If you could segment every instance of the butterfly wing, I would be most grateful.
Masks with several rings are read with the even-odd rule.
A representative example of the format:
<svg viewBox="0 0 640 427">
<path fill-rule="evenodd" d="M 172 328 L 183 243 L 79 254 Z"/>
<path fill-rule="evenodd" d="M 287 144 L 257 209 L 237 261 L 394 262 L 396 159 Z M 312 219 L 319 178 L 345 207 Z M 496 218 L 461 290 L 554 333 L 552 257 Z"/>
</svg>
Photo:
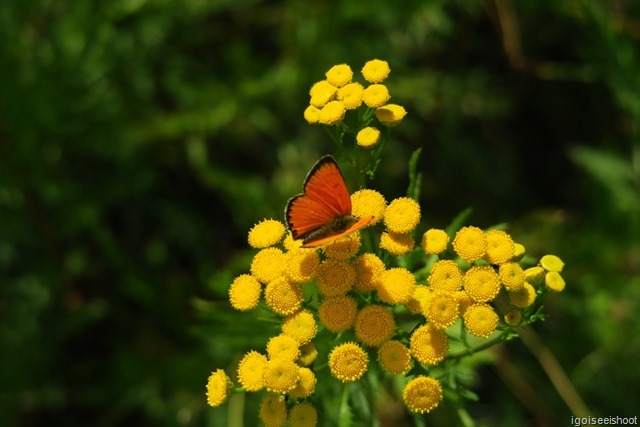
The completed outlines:
<svg viewBox="0 0 640 427">
<path fill-rule="evenodd" d="M 313 248 L 327 245 L 341 238 L 366 226 L 370 224 L 374 217 L 366 217 L 359 220 L 353 224 L 345 230 L 337 234 L 330 235 L 322 238 L 305 242 L 301 247 L 306 248 Z"/>
</svg>

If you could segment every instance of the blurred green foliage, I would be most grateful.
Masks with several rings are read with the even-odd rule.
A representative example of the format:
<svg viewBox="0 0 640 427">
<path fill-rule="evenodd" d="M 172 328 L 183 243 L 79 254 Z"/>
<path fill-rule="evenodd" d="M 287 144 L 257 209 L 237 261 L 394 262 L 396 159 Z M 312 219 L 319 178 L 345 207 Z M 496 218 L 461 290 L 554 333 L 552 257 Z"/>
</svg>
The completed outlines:
<svg viewBox="0 0 640 427">
<path fill-rule="evenodd" d="M 412 150 L 422 146 L 423 212 L 429 226 L 444 227 L 460 210 L 474 206 L 473 222 L 484 227 L 507 220 L 512 233 L 532 254 L 556 253 L 566 261 L 567 291 L 548 300 L 549 320 L 537 329 L 594 415 L 636 415 L 640 394 L 639 343 L 640 245 L 640 3 L 629 0 L 534 2 L 495 1 L 305 2 L 126 0 L 82 2 L 31 0 L 0 5 L 0 341 L 3 357 L 0 373 L 0 426 L 76 425 L 253 425 L 258 400 L 238 396 L 223 408 L 206 408 L 203 388 L 210 370 L 221 367 L 231 373 L 239 356 L 250 347 L 260 348 L 273 332 L 253 316 L 230 311 L 225 292 L 234 275 L 247 271 L 252 254 L 245 243 L 247 229 L 264 217 L 279 218 L 288 197 L 299 192 L 304 173 L 320 155 L 332 149 L 328 137 L 302 120 L 308 89 L 331 65 L 347 62 L 356 70 L 369 58 L 387 59 L 393 70 L 388 82 L 395 101 L 410 111 L 380 165 L 378 186 L 390 200 L 407 189 L 407 161 Z M 571 413 L 527 349 L 516 340 L 505 347 L 511 356 L 481 369 L 475 379 L 480 402 L 468 404 L 472 416 L 485 425 L 538 425 L 543 418 L 565 425 Z M 512 367 L 536 393 L 533 399 L 505 377 L 506 367 Z M 451 425 L 445 409 L 430 416 L 435 425 Z M 382 416 L 395 409 L 382 405 Z"/>
</svg>

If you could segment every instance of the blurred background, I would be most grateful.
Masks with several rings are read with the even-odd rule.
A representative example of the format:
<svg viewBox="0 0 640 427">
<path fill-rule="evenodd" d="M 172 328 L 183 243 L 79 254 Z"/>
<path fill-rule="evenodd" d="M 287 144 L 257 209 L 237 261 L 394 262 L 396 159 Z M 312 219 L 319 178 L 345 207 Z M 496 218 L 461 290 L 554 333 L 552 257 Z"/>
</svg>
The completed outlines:
<svg viewBox="0 0 640 427">
<path fill-rule="evenodd" d="M 640 280 L 640 3 L 636 1 L 565 0 L 536 2 L 443 0 L 392 2 L 142 0 L 84 1 L 31 0 L 0 5 L 0 424 L 4 426 L 216 426 L 256 424 L 260 394 L 214 409 L 206 407 L 204 388 L 209 371 L 222 367 L 230 373 L 245 350 L 262 347 L 273 332 L 253 316 L 230 310 L 226 290 L 235 275 L 247 272 L 252 253 L 245 240 L 250 226 L 266 217 L 281 219 L 286 199 L 299 192 L 305 173 L 322 154 L 335 152 L 323 129 L 307 125 L 302 114 L 308 103 L 308 89 L 334 64 L 349 63 L 356 73 L 369 58 L 387 59 L 392 71 L 387 83 L 394 101 L 409 111 L 388 145 L 375 184 L 388 200 L 406 193 L 408 156 L 421 146 L 423 225 L 442 228 L 464 208 L 473 207 L 472 224 L 484 227 L 506 222 L 512 235 L 535 257 L 554 252 L 565 261 L 566 292 L 547 297 L 548 320 L 533 327 L 538 340 L 510 342 L 478 365 L 474 389 L 481 399 L 467 408 L 480 425 L 569 425 L 571 404 L 540 365 L 540 352 L 549 352 L 578 393 L 568 400 L 597 416 L 640 416 L 639 320 Z M 452 425 L 446 403 L 429 417 L 434 425 Z"/>
</svg>

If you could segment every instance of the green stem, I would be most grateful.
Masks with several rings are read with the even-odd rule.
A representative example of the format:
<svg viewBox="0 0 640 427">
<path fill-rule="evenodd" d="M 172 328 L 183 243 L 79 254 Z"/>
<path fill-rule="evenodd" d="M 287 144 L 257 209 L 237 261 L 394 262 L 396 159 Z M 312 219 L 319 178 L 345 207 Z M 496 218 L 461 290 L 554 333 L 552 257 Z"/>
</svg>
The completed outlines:
<svg viewBox="0 0 640 427">
<path fill-rule="evenodd" d="M 339 414 L 339 427 L 351 427 L 351 414 L 348 402 L 349 400 L 349 383 L 345 383 L 343 389 L 340 405 Z"/>
<path fill-rule="evenodd" d="M 448 355 L 446 358 L 448 360 L 453 360 L 462 358 L 471 355 L 475 353 L 486 349 L 498 344 L 503 341 L 503 335 L 505 334 L 500 334 L 500 335 L 486 342 L 475 347 L 469 348 L 460 352 Z"/>
</svg>

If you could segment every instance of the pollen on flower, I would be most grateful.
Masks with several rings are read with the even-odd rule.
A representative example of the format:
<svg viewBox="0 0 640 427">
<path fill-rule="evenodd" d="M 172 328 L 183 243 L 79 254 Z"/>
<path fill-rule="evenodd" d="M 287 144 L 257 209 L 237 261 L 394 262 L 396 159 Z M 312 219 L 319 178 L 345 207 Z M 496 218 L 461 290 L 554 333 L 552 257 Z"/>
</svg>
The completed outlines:
<svg viewBox="0 0 640 427">
<path fill-rule="evenodd" d="M 352 261 L 351 266 L 356 270 L 356 280 L 353 287 L 353 290 L 359 293 L 366 293 L 377 289 L 377 285 L 379 277 L 385 269 L 385 266 L 382 260 L 376 255 L 372 253 L 366 253 L 357 257 Z"/>
<path fill-rule="evenodd" d="M 379 83 L 385 80 L 388 76 L 390 72 L 390 69 L 387 61 L 379 60 L 380 59 L 375 59 L 366 62 L 361 71 L 362 74 L 366 81 L 373 83 Z"/>
<path fill-rule="evenodd" d="M 523 286 L 519 290 L 515 291 L 508 292 L 509 299 L 512 305 L 519 308 L 526 308 L 530 306 L 535 302 L 536 296 L 536 292 L 534 288 L 531 284 L 525 282 Z"/>
<path fill-rule="evenodd" d="M 522 313 L 520 309 L 514 308 L 507 312 L 504 316 L 504 320 L 506 324 L 513 327 L 517 326 L 521 323 L 522 319 Z"/>
<path fill-rule="evenodd" d="M 308 368 L 304 367 L 299 367 L 299 379 L 297 384 L 295 388 L 290 391 L 289 394 L 292 398 L 305 398 L 310 396 L 314 392 L 317 380 L 312 370 Z"/>
<path fill-rule="evenodd" d="M 345 295 L 334 296 L 336 297 L 325 298 L 321 304 L 318 311 L 318 315 L 323 325 L 331 332 L 338 333 L 347 330 L 353 325 L 357 312 L 357 303 L 352 297 Z"/>
<path fill-rule="evenodd" d="M 466 291 L 462 290 L 453 293 L 453 295 L 459 303 L 459 317 L 462 317 L 468 308 L 476 302 L 469 296 L 469 295 Z"/>
<path fill-rule="evenodd" d="M 379 346 L 391 338 L 394 332 L 396 325 L 393 315 L 386 307 L 379 305 L 370 305 L 361 309 L 357 314 L 355 320 L 355 334 L 359 341 L 366 345 L 375 347 Z"/>
<path fill-rule="evenodd" d="M 485 232 L 485 237 L 487 242 L 487 246 L 484 259 L 491 264 L 495 265 L 505 263 L 514 257 L 515 245 L 510 235 L 503 230 L 495 229 Z"/>
<path fill-rule="evenodd" d="M 334 66 L 325 74 L 328 82 L 334 86 L 340 88 L 350 83 L 353 77 L 353 72 L 348 64 L 341 64 Z"/>
<path fill-rule="evenodd" d="M 370 126 L 362 129 L 357 133 L 356 138 L 356 143 L 360 146 L 366 148 L 372 148 L 377 145 L 380 140 L 381 134 L 380 130 L 375 127 Z"/>
<path fill-rule="evenodd" d="M 310 366 L 314 362 L 318 355 L 318 351 L 316 346 L 311 342 L 300 347 L 300 355 L 297 362 L 300 366 Z"/>
<path fill-rule="evenodd" d="M 251 351 L 244 355 L 244 356 L 239 363 L 237 371 L 238 376 L 238 380 L 242 386 L 247 391 L 254 392 L 259 391 L 264 388 L 264 381 L 263 377 L 264 369 L 268 360 L 266 356 L 255 351 Z"/>
<path fill-rule="evenodd" d="M 555 292 L 560 292 L 564 290 L 565 286 L 565 282 L 561 275 L 557 272 L 553 271 L 548 271 L 545 276 L 545 284 L 548 289 Z"/>
<path fill-rule="evenodd" d="M 289 421 L 292 427 L 316 427 L 318 418 L 317 412 L 313 405 L 307 402 L 302 402 L 294 405 L 291 409 L 289 415 Z"/>
<path fill-rule="evenodd" d="M 320 109 L 316 107 L 313 105 L 309 105 L 305 110 L 303 114 L 304 117 L 306 121 L 310 124 L 315 124 L 319 123 L 319 115 Z"/>
<path fill-rule="evenodd" d="M 320 265 L 320 259 L 318 253 L 314 251 L 296 251 L 287 253 L 287 260 L 285 272 L 286 276 L 294 283 L 305 283 L 313 280 Z"/>
<path fill-rule="evenodd" d="M 207 390 L 207 402 L 210 406 L 215 407 L 219 406 L 226 401 L 233 387 L 233 384 L 223 369 L 218 369 L 209 376 L 206 388 Z"/>
<path fill-rule="evenodd" d="M 508 291 L 517 291 L 521 290 L 525 282 L 525 277 L 524 272 L 518 263 L 514 262 L 507 262 L 500 265 L 499 270 L 499 277 L 504 287 Z"/>
<path fill-rule="evenodd" d="M 342 121 L 345 115 L 346 111 L 345 105 L 340 101 L 334 100 L 336 101 L 330 101 L 326 104 L 322 108 L 319 113 L 319 122 L 326 125 L 333 125 L 338 123 Z"/>
<path fill-rule="evenodd" d="M 451 292 L 441 291 L 435 291 L 428 306 L 428 310 L 424 314 L 430 323 L 437 329 L 445 329 L 454 324 L 459 316 L 459 302 Z"/>
<path fill-rule="evenodd" d="M 351 195 L 352 211 L 352 215 L 359 218 L 373 217 L 371 225 L 378 223 L 383 217 L 386 206 L 386 201 L 383 195 L 375 190 L 367 189 L 363 189 L 357 191 Z"/>
<path fill-rule="evenodd" d="M 327 103 L 335 98 L 337 92 L 337 88 L 329 83 L 328 81 L 324 80 L 318 82 L 313 85 L 310 91 L 310 98 L 311 96 L 310 104 L 318 108 L 322 108 Z"/>
<path fill-rule="evenodd" d="M 303 241 L 302 239 L 295 240 L 290 232 L 288 232 L 285 237 L 283 243 L 284 248 L 288 251 L 291 252 L 301 251 L 306 252 L 316 252 L 315 248 L 301 248 Z"/>
<path fill-rule="evenodd" d="M 353 267 L 343 260 L 333 259 L 329 258 L 320 265 L 316 279 L 317 286 L 320 293 L 327 297 L 342 295 L 346 294 L 352 287 L 355 281 L 355 271 Z"/>
<path fill-rule="evenodd" d="M 420 206 L 415 200 L 406 197 L 402 197 L 394 200 L 389 204 L 385 210 L 384 217 L 384 221 L 387 228 L 389 230 L 396 233 L 408 233 L 414 230 L 420 221 Z"/>
<path fill-rule="evenodd" d="M 256 248 L 264 248 L 275 245 L 282 241 L 282 239 L 285 233 L 285 225 L 279 221 L 271 219 L 266 219 L 253 226 L 248 235 L 248 242 L 251 247 Z"/>
<path fill-rule="evenodd" d="M 381 84 L 370 84 L 364 91 L 363 98 L 363 102 L 369 107 L 374 108 L 378 108 L 384 106 L 390 98 L 389 92 L 386 86 Z"/>
<path fill-rule="evenodd" d="M 283 397 L 276 395 L 268 395 L 262 402 L 260 408 L 260 417 L 265 425 L 265 427 L 281 427 L 287 421 L 287 409 Z"/>
<path fill-rule="evenodd" d="M 355 83 L 350 83 L 340 88 L 337 93 L 337 99 L 342 102 L 347 110 L 352 110 L 361 107 L 364 93 L 364 87 L 360 83 L 354 82 Z"/>
<path fill-rule="evenodd" d="M 425 232 L 422 238 L 421 245 L 427 254 L 439 254 L 445 251 L 449 242 L 450 238 L 444 230 L 431 228 Z"/>
<path fill-rule="evenodd" d="M 457 263 L 451 260 L 439 260 L 432 267 L 429 274 L 428 281 L 433 290 L 440 290 L 452 292 L 460 290 L 462 286 L 463 277 L 463 273 Z"/>
<path fill-rule="evenodd" d="M 402 120 L 406 116 L 407 112 L 404 107 L 396 104 L 387 104 L 376 109 L 375 114 L 376 117 L 381 124 L 388 127 L 392 127 L 398 125 Z"/>
<path fill-rule="evenodd" d="M 547 271 L 561 273 L 564 266 L 564 262 L 558 257 L 554 255 L 544 255 L 540 260 L 540 265 Z"/>
<path fill-rule="evenodd" d="M 283 273 L 285 262 L 285 256 L 282 250 L 274 247 L 270 247 L 261 250 L 255 255 L 252 261 L 250 269 L 252 275 L 261 283 L 266 284 L 274 280 Z"/>
<path fill-rule="evenodd" d="M 409 381 L 403 391 L 403 399 L 407 407 L 412 411 L 421 414 L 425 412 L 429 412 L 439 405 L 443 398 L 441 383 L 437 380 L 427 376 L 420 375 Z"/>
<path fill-rule="evenodd" d="M 317 326 L 313 314 L 308 310 L 302 310 L 286 317 L 282 323 L 282 333 L 291 337 L 298 341 L 299 344 L 305 344 L 311 341 L 315 336 L 317 332 Z"/>
<path fill-rule="evenodd" d="M 351 258 L 359 251 L 361 244 L 360 236 L 359 232 L 354 232 L 335 241 L 322 249 L 327 257 L 343 260 Z"/>
<path fill-rule="evenodd" d="M 436 329 L 430 324 L 420 326 L 413 331 L 410 340 L 410 351 L 414 358 L 420 363 L 431 366 L 436 364 L 443 360 L 448 350 L 448 338 L 444 331 Z"/>
<path fill-rule="evenodd" d="M 235 310 L 246 311 L 255 308 L 258 303 L 261 294 L 262 288 L 261 284 L 252 276 L 247 274 L 242 274 L 234 279 L 229 289 L 229 299 L 232 306 Z"/>
<path fill-rule="evenodd" d="M 271 359 L 266 363 L 263 374 L 265 386 L 268 391 L 281 394 L 289 392 L 296 387 L 299 379 L 299 371 L 300 367 L 286 357 L 278 357 L 274 359 Z"/>
<path fill-rule="evenodd" d="M 457 232 L 453 242 L 453 247 L 458 256 L 464 260 L 471 263 L 483 257 L 486 250 L 487 244 L 484 232 L 480 228 L 472 226 L 462 228 Z"/>
<path fill-rule="evenodd" d="M 411 272 L 405 268 L 397 267 L 384 271 L 380 276 L 378 284 L 378 294 L 381 301 L 390 304 L 405 304 L 409 302 L 413 295 L 416 284 L 415 278 Z"/>
<path fill-rule="evenodd" d="M 500 283 L 499 276 L 491 266 L 474 266 L 466 272 L 463 279 L 464 289 L 475 302 L 488 302 L 493 300 L 498 294 L 500 290 Z"/>
<path fill-rule="evenodd" d="M 265 301 L 268 307 L 277 314 L 284 316 L 291 314 L 299 310 L 303 302 L 304 295 L 299 284 L 295 284 L 281 276 L 267 285 L 265 289 Z"/>
<path fill-rule="evenodd" d="M 409 233 L 405 233 L 383 232 L 380 239 L 380 248 L 385 250 L 394 255 L 401 255 L 409 253 L 414 247 L 414 242 L 412 237 Z"/>
<path fill-rule="evenodd" d="M 481 303 L 477 303 L 470 306 L 466 311 L 463 317 L 465 328 L 473 335 L 484 338 L 487 338 L 494 332 L 499 320 L 498 316 L 490 305 Z"/>
<path fill-rule="evenodd" d="M 267 344 L 266 348 L 269 359 L 280 358 L 284 358 L 293 361 L 299 357 L 300 352 L 299 350 L 300 342 L 294 338 L 283 333 L 270 339 Z"/>
<path fill-rule="evenodd" d="M 329 365 L 332 376 L 344 383 L 356 381 L 361 378 L 368 368 L 368 358 L 367 354 L 360 346 L 353 342 L 346 342 L 335 347 L 329 355 Z"/>
<path fill-rule="evenodd" d="M 391 340 L 384 343 L 378 350 L 378 360 L 383 369 L 388 373 L 394 375 L 404 375 L 411 367 L 411 356 L 409 350 L 405 345 L 398 341 Z"/>
<path fill-rule="evenodd" d="M 433 290 L 429 286 L 421 285 L 417 285 L 414 290 L 413 295 L 409 302 L 405 304 L 406 306 L 412 314 L 421 314 L 427 311 L 430 302 L 433 295 Z"/>
</svg>

